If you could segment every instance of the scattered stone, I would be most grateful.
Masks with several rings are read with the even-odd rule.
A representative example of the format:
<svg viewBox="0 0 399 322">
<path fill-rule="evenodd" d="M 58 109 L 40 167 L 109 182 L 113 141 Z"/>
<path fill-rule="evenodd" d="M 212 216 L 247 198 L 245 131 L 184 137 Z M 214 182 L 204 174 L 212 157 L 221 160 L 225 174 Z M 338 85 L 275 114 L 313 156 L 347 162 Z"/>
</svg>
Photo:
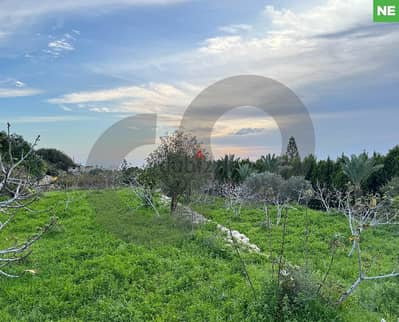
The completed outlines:
<svg viewBox="0 0 399 322">
<path fill-rule="evenodd" d="M 240 232 L 235 230 L 231 230 L 218 223 L 217 224 L 217 229 L 221 231 L 225 236 L 224 238 L 228 245 L 233 245 L 235 242 L 241 246 L 245 248 L 250 252 L 261 253 L 260 248 L 256 245 L 250 243 L 250 239 L 245 235 L 240 233 Z M 201 214 L 198 213 L 186 206 L 179 204 L 178 206 L 180 211 L 182 215 L 190 218 L 194 224 L 203 224 L 211 221 Z M 170 198 L 164 195 L 161 195 L 161 201 L 167 203 L 165 202 L 170 202 Z"/>
</svg>

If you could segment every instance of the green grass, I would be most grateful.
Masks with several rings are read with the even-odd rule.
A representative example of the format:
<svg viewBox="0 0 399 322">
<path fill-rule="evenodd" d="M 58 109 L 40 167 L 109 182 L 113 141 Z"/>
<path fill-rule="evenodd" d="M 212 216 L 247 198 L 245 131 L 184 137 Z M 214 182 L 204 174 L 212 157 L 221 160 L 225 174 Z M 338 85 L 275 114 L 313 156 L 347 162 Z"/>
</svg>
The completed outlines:
<svg viewBox="0 0 399 322">
<path fill-rule="evenodd" d="M 136 199 L 127 191 L 114 191 L 110 190 L 105 192 L 101 191 L 93 192 L 87 197 L 95 213 L 95 220 L 113 234 L 127 242 L 139 245 L 152 246 L 170 245 L 171 246 L 180 246 L 191 237 L 192 227 L 188 221 L 183 220 L 179 220 L 175 217 L 169 215 L 169 210 L 163 207 L 160 208 L 160 216 L 156 216 L 151 210 L 140 205 Z"/>
<path fill-rule="evenodd" d="M 15 274 L 27 268 L 38 270 L 38 275 L 25 275 L 19 279 L 0 279 L 0 321 L 190 321 L 240 320 L 244 318 L 246 298 L 249 293 L 240 273 L 232 273 L 232 269 L 239 264 L 232 257 L 228 260 L 218 255 L 204 240 L 212 235 L 204 229 L 196 238 L 186 226 L 168 218 L 156 219 L 147 211 L 139 210 L 136 218 L 134 209 L 138 204 L 126 205 L 126 192 L 105 191 L 101 192 L 76 192 L 69 195 L 78 201 L 71 203 L 67 211 L 63 211 L 64 193 L 50 193 L 42 200 L 38 208 L 44 209 L 55 202 L 60 202 L 59 226 L 55 231 L 48 234 L 34 246 L 33 253 L 26 261 L 14 269 Z M 34 232 L 36 227 L 48 221 L 44 214 L 34 214 L 27 221 L 19 217 L 6 235 L 22 238 Z M 169 217 L 163 208 L 162 215 Z M 143 220 L 148 217 L 148 223 Z"/>
<path fill-rule="evenodd" d="M 333 267 L 323 290 L 324 296 L 330 299 L 336 299 L 358 278 L 358 265 L 356 256 L 347 257 L 352 245 L 349 239 L 351 235 L 346 219 L 342 215 L 336 214 L 328 214 L 308 209 L 307 216 L 304 208 L 297 206 L 288 212 L 285 258 L 291 264 L 309 268 L 316 280 L 322 280 L 331 259 L 331 242 L 337 235 L 341 236 L 341 242 L 334 259 Z M 341 308 L 344 319 L 350 321 L 365 321 L 369 319 L 379 321 L 383 317 L 388 321 L 396 321 L 399 317 L 399 278 L 377 281 L 365 281 L 354 294 Z M 263 211 L 249 206 L 243 208 L 239 217 L 234 217 L 231 211 L 226 210 L 224 201 L 216 198 L 213 202 L 205 204 L 194 204 L 193 208 L 214 221 L 240 231 L 248 236 L 251 242 L 257 244 L 265 254 L 270 254 L 270 242 L 269 233 L 264 225 L 265 215 Z M 382 226 L 362 232 L 362 260 L 369 276 L 391 273 L 398 266 L 399 256 L 398 240 L 399 234 L 399 227 Z M 271 220 L 273 225 L 271 230 L 272 248 L 275 257 L 280 248 L 282 232 L 282 224 L 276 226 L 276 209 L 271 209 Z M 306 226 L 310 232 L 306 235 Z"/>
<path fill-rule="evenodd" d="M 225 245 L 212 223 L 193 231 L 191 224 L 168 215 L 167 207 L 160 206 L 161 217 L 157 217 L 148 209 L 142 208 L 136 198 L 127 190 L 109 191 L 78 191 L 69 193 L 70 204 L 65 211 L 66 193 L 47 193 L 35 207 L 43 210 L 57 203 L 56 214 L 59 219 L 57 227 L 35 244 L 30 257 L 12 269 L 11 273 L 19 273 L 26 269 L 34 269 L 38 272 L 34 276 L 26 274 L 18 279 L 0 278 L 0 321 L 255 321 L 252 294 L 245 279 L 240 262 L 231 248 Z M 343 307 L 338 308 L 339 319 L 347 321 L 380 321 L 382 317 L 395 322 L 398 315 L 398 282 L 393 280 L 376 283 L 366 282 Z M 309 251 L 311 268 L 317 276 L 322 276 L 328 262 L 329 240 L 336 231 L 349 236 L 344 219 L 338 216 L 330 216 L 317 212 L 310 212 L 311 228 Z M 261 212 L 245 208 L 240 218 L 232 220 L 227 212 L 222 210 L 222 204 L 218 200 L 215 204 L 196 206 L 201 212 L 223 224 L 230 225 L 246 234 L 267 253 L 268 247 L 266 232 L 259 223 L 263 220 Z M 391 231 L 378 230 L 367 234 L 366 260 L 371 261 L 375 254 L 380 254 L 369 272 L 392 269 L 394 260 L 398 234 L 397 230 Z M 9 245 L 35 232 L 37 228 L 48 221 L 48 214 L 42 212 L 18 216 L 6 232 L 1 234 L 0 246 Z M 351 283 L 355 274 L 354 260 L 346 257 L 348 242 L 340 250 L 325 292 L 334 296 Z M 287 258 L 293 264 L 304 265 L 304 218 L 301 210 L 290 213 Z M 254 254 L 243 254 L 256 289 L 260 292 L 270 273 L 267 257 Z M 273 244 L 276 249 L 279 243 L 280 227 L 273 227 Z"/>
</svg>

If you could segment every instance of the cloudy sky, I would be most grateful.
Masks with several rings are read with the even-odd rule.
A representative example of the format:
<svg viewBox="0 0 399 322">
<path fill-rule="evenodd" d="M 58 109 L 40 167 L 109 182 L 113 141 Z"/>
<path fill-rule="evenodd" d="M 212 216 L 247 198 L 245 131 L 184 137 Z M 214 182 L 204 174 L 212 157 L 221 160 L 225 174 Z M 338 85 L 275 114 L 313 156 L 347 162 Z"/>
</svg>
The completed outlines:
<svg viewBox="0 0 399 322">
<path fill-rule="evenodd" d="M 243 74 L 255 74 L 275 79 L 292 89 L 307 107 L 314 124 L 316 139 L 316 153 L 319 158 L 368 151 L 385 152 L 399 142 L 397 126 L 399 119 L 399 60 L 399 24 L 376 24 L 372 22 L 372 2 L 368 0 L 272 1 L 206 0 L 71 0 L 67 1 L 37 0 L 2 0 L 0 4 L 0 121 L 4 129 L 6 121 L 12 123 L 14 131 L 31 139 L 38 133 L 42 136 L 41 146 L 59 148 L 74 157 L 76 161 L 84 162 L 96 139 L 118 120 L 140 113 L 157 113 L 157 135 L 163 135 L 178 127 L 186 107 L 204 88 L 226 77 Z M 281 149 L 281 136 L 274 120 L 256 107 L 239 107 L 220 118 L 213 129 L 212 150 L 217 155 L 230 152 L 241 156 L 254 158 L 269 152 L 279 153 Z M 129 158 L 139 163 L 153 146 L 137 149 Z"/>
</svg>

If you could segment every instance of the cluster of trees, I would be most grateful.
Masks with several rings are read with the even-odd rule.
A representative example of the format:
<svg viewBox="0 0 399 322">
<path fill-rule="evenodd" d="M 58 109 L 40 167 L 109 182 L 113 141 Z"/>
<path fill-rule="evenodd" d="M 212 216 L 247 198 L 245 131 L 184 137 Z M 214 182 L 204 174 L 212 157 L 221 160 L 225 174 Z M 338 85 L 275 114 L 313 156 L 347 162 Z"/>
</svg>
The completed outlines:
<svg viewBox="0 0 399 322">
<path fill-rule="evenodd" d="M 46 169 L 45 164 L 42 158 L 33 151 L 31 151 L 32 147 L 30 143 L 26 141 L 22 136 L 15 134 L 10 133 L 9 131 L 0 131 L 0 154 L 4 162 L 9 164 L 22 155 L 26 156 L 20 164 L 24 169 L 27 173 L 34 177 L 39 177 L 44 174 Z M 10 130 L 10 125 L 8 125 L 8 129 Z M 11 154 L 10 152 L 10 148 L 12 149 Z M 28 154 L 29 150 L 31 152 Z"/>
<path fill-rule="evenodd" d="M 247 178 L 244 182 L 244 186 L 248 188 L 249 194 L 249 198 L 264 204 L 264 209 L 267 216 L 267 205 L 271 204 L 275 206 L 277 210 L 277 225 L 280 223 L 282 212 L 290 203 L 295 203 L 299 204 L 304 202 L 306 205 L 313 194 L 313 190 L 310 183 L 302 177 L 296 176 L 291 177 L 288 179 L 284 179 L 281 175 L 268 172 L 264 172 L 262 173 L 258 173 Z"/>
<path fill-rule="evenodd" d="M 58 176 L 62 172 L 66 172 L 70 169 L 76 167 L 75 162 L 67 155 L 61 151 L 53 148 L 43 148 L 36 151 L 36 155 L 40 157 L 45 164 L 46 173 L 47 175 Z"/>
<path fill-rule="evenodd" d="M 63 152 L 56 149 L 43 149 L 35 149 L 27 156 L 21 164 L 30 176 L 34 178 L 40 178 L 47 174 L 47 175 L 56 176 L 60 175 L 60 173 L 68 171 L 68 169 L 76 166 L 73 160 Z M 21 135 L 9 133 L 6 131 L 0 131 L 0 154 L 3 156 L 4 162 L 11 162 L 10 158 L 9 147 L 12 146 L 14 158 L 19 157 L 31 150 L 31 144 L 24 139 Z"/>
<path fill-rule="evenodd" d="M 254 182 L 263 182 L 263 186 L 272 186 L 279 191 L 278 196 L 291 195 L 283 191 L 288 186 L 295 185 L 310 186 L 316 192 L 312 199 L 307 200 L 311 207 L 327 209 L 336 206 L 337 198 L 332 198 L 331 193 L 336 191 L 345 192 L 353 186 L 356 196 L 380 193 L 382 194 L 384 188 L 390 181 L 399 176 L 399 146 L 394 147 L 385 155 L 374 153 L 371 157 L 364 153 L 348 157 L 343 155 L 336 159 L 317 160 L 315 156 L 309 155 L 301 160 L 294 137 L 290 137 L 285 155 L 268 154 L 255 161 L 237 158 L 233 155 L 227 155 L 216 161 L 210 160 L 194 136 L 178 131 L 173 134 L 162 139 L 161 145 L 147 158 L 147 165 L 144 171 L 152 178 L 152 187 L 157 181 L 164 192 L 172 198 L 172 211 L 174 210 L 180 197 L 184 195 L 190 195 L 193 188 L 206 182 L 220 186 L 225 185 L 236 186 L 246 182 L 250 179 Z M 133 173 L 138 172 L 134 168 Z M 264 181 L 268 181 L 267 185 Z M 275 199 L 272 203 L 276 203 Z"/>
<path fill-rule="evenodd" d="M 358 155 L 353 155 L 350 157 L 343 155 L 334 160 L 330 158 L 323 160 L 318 160 L 313 154 L 301 159 L 294 138 L 291 138 L 288 145 L 286 154 L 279 156 L 272 154 L 268 154 L 255 161 L 237 158 L 233 155 L 227 155 L 219 160 L 215 161 L 215 178 L 219 183 L 230 182 L 237 184 L 242 182 L 253 173 L 269 172 L 281 175 L 285 179 L 295 176 L 301 176 L 310 182 L 315 187 L 319 186 L 329 189 L 335 189 L 342 190 L 346 189 L 348 182 L 352 182 L 357 188 L 365 193 L 374 193 L 378 192 L 393 178 L 399 176 L 399 146 L 394 147 L 385 155 L 375 153 L 369 157 L 365 152 Z"/>
</svg>

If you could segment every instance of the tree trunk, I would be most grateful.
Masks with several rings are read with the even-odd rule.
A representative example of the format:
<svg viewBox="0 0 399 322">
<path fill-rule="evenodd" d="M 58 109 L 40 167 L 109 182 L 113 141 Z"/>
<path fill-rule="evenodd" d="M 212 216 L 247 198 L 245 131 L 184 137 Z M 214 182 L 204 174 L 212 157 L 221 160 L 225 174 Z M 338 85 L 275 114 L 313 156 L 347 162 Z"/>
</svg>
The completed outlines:
<svg viewBox="0 0 399 322">
<path fill-rule="evenodd" d="M 174 213 L 176 210 L 178 202 L 177 199 L 177 195 L 173 193 L 171 199 L 171 204 L 170 209 L 171 213 Z"/>
<path fill-rule="evenodd" d="M 281 220 L 282 210 L 281 206 L 278 205 L 276 206 L 277 210 L 277 216 L 276 223 L 277 227 L 279 225 Z"/>
</svg>

